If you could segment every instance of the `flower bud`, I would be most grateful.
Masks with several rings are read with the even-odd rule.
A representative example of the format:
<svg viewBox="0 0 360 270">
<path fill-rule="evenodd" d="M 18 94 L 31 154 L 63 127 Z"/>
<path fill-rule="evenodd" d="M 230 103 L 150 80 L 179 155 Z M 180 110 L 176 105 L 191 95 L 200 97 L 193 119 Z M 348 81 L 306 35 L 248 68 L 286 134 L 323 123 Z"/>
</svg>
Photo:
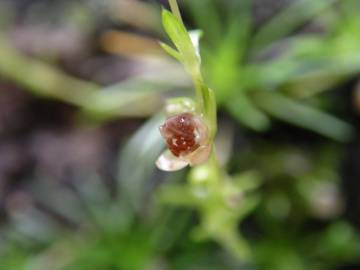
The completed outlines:
<svg viewBox="0 0 360 270">
<path fill-rule="evenodd" d="M 175 170 L 180 169 L 189 164 L 192 165 L 196 165 L 205 162 L 208 158 L 211 151 L 211 147 L 208 141 L 208 129 L 202 118 L 191 113 L 187 112 L 168 118 L 166 121 L 160 128 L 160 132 L 165 140 L 167 146 L 171 153 L 167 153 L 158 159 L 157 164 L 160 169 L 167 170 Z M 177 166 L 172 163 L 176 161 L 177 158 L 181 165 Z M 173 162 L 169 162 L 169 158 L 172 158 Z"/>
</svg>

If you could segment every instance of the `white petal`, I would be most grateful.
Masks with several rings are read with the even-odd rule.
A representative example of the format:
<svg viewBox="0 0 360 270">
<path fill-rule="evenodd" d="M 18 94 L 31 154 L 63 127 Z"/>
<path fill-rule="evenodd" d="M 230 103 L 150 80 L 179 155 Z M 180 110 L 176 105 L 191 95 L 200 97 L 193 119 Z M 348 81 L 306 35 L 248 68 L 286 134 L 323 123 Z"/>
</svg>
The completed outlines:
<svg viewBox="0 0 360 270">
<path fill-rule="evenodd" d="M 181 169 L 185 167 L 190 163 L 175 156 L 168 150 L 165 151 L 164 151 L 158 159 L 157 158 L 156 164 L 158 168 L 164 171 L 176 171 Z"/>
<path fill-rule="evenodd" d="M 207 142 L 208 138 L 208 130 L 207 126 L 204 122 L 200 117 L 194 117 L 194 120 L 196 124 L 196 140 L 200 145 L 204 145 Z"/>
<path fill-rule="evenodd" d="M 189 162 L 190 166 L 198 165 L 203 163 L 207 161 L 211 153 L 211 150 L 212 148 L 210 144 L 201 146 L 196 150 L 187 156 L 186 157 L 186 158 Z"/>
<path fill-rule="evenodd" d="M 191 31 L 190 32 L 190 38 L 196 51 L 196 55 L 197 55 L 199 61 L 201 62 L 200 51 L 199 41 L 202 35 L 202 31 L 200 30 L 193 30 Z"/>
<path fill-rule="evenodd" d="M 188 112 L 192 113 L 195 112 L 195 107 L 196 107 L 195 103 L 192 99 L 188 98 L 174 98 L 167 100 L 167 102 L 165 107 L 166 115 L 169 117 L 176 116 L 176 115 Z"/>
</svg>

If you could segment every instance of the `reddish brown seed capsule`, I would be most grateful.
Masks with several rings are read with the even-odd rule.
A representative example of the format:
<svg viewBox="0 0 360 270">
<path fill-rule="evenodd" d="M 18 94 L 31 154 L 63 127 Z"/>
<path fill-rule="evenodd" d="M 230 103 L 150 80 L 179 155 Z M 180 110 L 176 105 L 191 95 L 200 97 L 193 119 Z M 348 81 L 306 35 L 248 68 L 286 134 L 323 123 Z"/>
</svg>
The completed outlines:
<svg viewBox="0 0 360 270">
<path fill-rule="evenodd" d="M 166 122 L 160 127 L 160 131 L 166 142 L 167 146 L 172 153 L 177 157 L 181 156 L 185 156 L 199 148 L 206 134 L 201 133 L 207 132 L 205 127 L 201 120 L 197 117 L 190 113 L 184 113 L 167 119 Z"/>
</svg>

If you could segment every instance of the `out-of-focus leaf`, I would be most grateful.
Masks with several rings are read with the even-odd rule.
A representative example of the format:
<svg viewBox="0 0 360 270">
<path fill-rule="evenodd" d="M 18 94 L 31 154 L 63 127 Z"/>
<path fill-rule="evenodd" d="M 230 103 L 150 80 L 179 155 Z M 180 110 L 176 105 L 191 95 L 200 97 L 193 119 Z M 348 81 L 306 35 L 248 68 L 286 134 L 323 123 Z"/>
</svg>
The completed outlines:
<svg viewBox="0 0 360 270">
<path fill-rule="evenodd" d="M 224 38 L 228 40 L 228 41 L 232 40 L 233 46 L 235 46 L 234 50 L 238 53 L 238 60 L 244 60 L 250 41 L 252 26 L 253 26 L 252 21 L 252 0 L 243 0 L 241 1 L 233 1 L 229 3 L 229 13 L 230 13 L 228 25 L 227 36 L 231 38 Z"/>
<path fill-rule="evenodd" d="M 110 195 L 108 188 L 102 180 L 94 176 L 89 176 L 86 182 L 73 182 L 74 187 L 78 194 L 84 211 L 87 215 L 87 219 L 91 221 L 95 225 L 106 231 L 112 230 L 117 231 L 126 230 L 131 222 L 133 217 L 133 214 L 126 204 L 126 201 L 122 198 L 113 201 Z"/>
<path fill-rule="evenodd" d="M 194 207 L 198 206 L 200 202 L 199 201 L 197 197 L 193 194 L 189 188 L 183 185 L 178 185 L 173 184 L 169 185 L 165 185 L 159 190 L 158 195 L 160 202 L 177 206 L 188 207 Z"/>
<path fill-rule="evenodd" d="M 322 233 L 318 249 L 316 249 L 320 256 L 328 256 L 332 258 L 340 261 L 344 261 L 348 260 L 352 258 L 356 258 L 360 252 L 359 236 L 356 233 L 351 225 L 343 221 L 338 221 L 329 225 Z"/>
<path fill-rule="evenodd" d="M 260 186 L 261 182 L 260 175 L 255 171 L 248 171 L 248 172 L 237 174 L 232 176 L 232 180 L 233 180 L 235 185 L 242 191 L 244 192 L 251 191 L 256 189 Z"/>
<path fill-rule="evenodd" d="M 309 97 L 327 90 L 331 89 L 335 86 L 343 81 L 346 77 L 346 76 L 325 71 L 326 70 L 319 70 L 314 72 L 307 74 L 289 81 L 282 87 L 282 90 L 293 97 L 298 98 L 304 98 Z"/>
<path fill-rule="evenodd" d="M 78 79 L 66 74 L 57 68 L 50 65 L 39 60 L 36 60 L 21 54 L 9 44 L 4 36 L 0 35 L 0 75 L 4 78 L 14 82 L 37 95 L 48 98 L 57 99 L 72 104 L 80 106 L 82 105 L 87 96 L 93 93 L 101 87 L 93 83 Z"/>
<path fill-rule="evenodd" d="M 139 210 L 142 206 L 143 201 L 146 189 L 151 178 L 152 173 L 155 171 L 155 162 L 158 157 L 164 148 L 164 144 L 158 129 L 164 120 L 164 117 L 161 113 L 153 117 L 144 124 L 129 141 L 122 151 L 119 158 L 119 164 L 118 179 L 120 187 L 120 191 L 121 195 L 128 199 L 130 203 L 135 210 Z"/>
<path fill-rule="evenodd" d="M 10 212 L 10 220 L 12 229 L 14 229 L 17 235 L 13 236 L 17 237 L 21 236 L 30 239 L 34 242 L 43 243 L 47 243 L 55 239 L 57 234 L 55 228 L 56 228 L 55 223 L 51 218 L 44 213 L 35 208 L 34 205 L 29 205 L 18 209 L 14 209 L 14 210 Z"/>
<path fill-rule="evenodd" d="M 314 68 L 309 67 L 309 69 L 289 78 L 284 83 L 281 88 L 284 91 L 294 97 L 303 98 L 311 96 L 334 88 L 348 78 L 354 76 L 360 72 L 360 55 L 357 50 L 351 51 L 346 56 L 336 55 L 337 50 L 335 48 L 334 52 L 330 52 L 331 56 L 325 56 L 322 62 L 321 60 L 313 62 L 319 66 Z M 307 62 L 310 67 L 311 64 L 311 58 Z M 330 44 L 324 45 L 325 46 L 330 46 Z"/>
<path fill-rule="evenodd" d="M 114 1 L 104 2 L 102 1 L 98 2 L 94 2 L 102 6 L 105 5 L 108 7 L 108 11 L 111 17 L 122 22 L 129 24 L 138 28 L 147 31 L 152 31 L 156 33 L 161 33 L 161 23 L 159 17 L 159 10 L 158 5 L 152 2 L 145 2 L 138 0 L 122 0 L 120 1 Z"/>
<path fill-rule="evenodd" d="M 87 96 L 87 98 L 83 105 L 84 111 L 93 115 L 101 118 L 126 117 L 142 117 L 151 115 L 157 111 L 161 106 L 164 92 L 171 90 L 170 85 L 143 80 L 130 80 L 116 84 Z"/>
<path fill-rule="evenodd" d="M 241 20 L 234 20 L 226 31 L 222 40 L 215 49 L 210 49 L 204 46 L 203 51 L 205 67 L 204 72 L 210 83 L 210 86 L 216 91 L 217 103 L 222 104 L 233 94 L 238 94 L 234 92 L 238 87 L 239 82 L 243 84 L 243 80 L 251 77 L 247 76 L 243 76 L 244 72 L 241 67 L 243 59 L 244 58 L 248 43 L 247 38 L 247 33 L 239 31 L 239 25 L 241 25 Z"/>
<path fill-rule="evenodd" d="M 235 119 L 247 127 L 257 131 L 263 131 L 267 129 L 270 125 L 270 121 L 269 117 L 255 106 L 253 104 L 246 94 L 242 93 L 238 93 L 237 95 L 230 99 L 226 101 L 226 106 L 229 111 Z"/>
<path fill-rule="evenodd" d="M 6 1 L 2 1 L 0 4 L 0 31 L 1 31 L 5 32 L 7 28 L 13 24 L 15 20 L 15 9 L 13 5 L 11 5 L 11 3 Z"/>
<path fill-rule="evenodd" d="M 249 215 L 260 202 L 260 196 L 256 195 L 253 195 L 249 196 L 243 201 L 238 210 L 237 210 L 239 214 L 238 214 L 242 219 Z"/>
<path fill-rule="evenodd" d="M 53 181 L 42 176 L 42 178 L 38 177 L 38 179 L 31 184 L 32 195 L 36 198 L 37 202 L 43 204 L 46 208 L 50 209 L 59 215 L 63 217 L 69 221 L 74 224 L 80 224 L 80 222 L 84 220 L 84 212 L 81 207 L 81 203 L 78 197 L 69 189 L 64 187 Z"/>
<path fill-rule="evenodd" d="M 315 132 L 338 141 L 346 141 L 350 139 L 354 131 L 352 127 L 347 123 L 332 116 L 315 108 L 302 104 L 275 92 L 267 91 L 255 91 L 251 97 L 257 106 L 269 114 L 279 119 Z"/>
<path fill-rule="evenodd" d="M 303 24 L 310 19 L 335 3 L 338 0 L 303 0 L 301 1 L 296 1 L 279 14 L 272 19 L 271 21 L 261 28 L 253 38 L 252 47 L 254 51 L 264 48 L 264 47 L 294 31 L 295 29 Z"/>
<path fill-rule="evenodd" d="M 211 44 L 218 43 L 220 40 L 223 29 L 222 21 L 220 17 L 214 0 L 204 0 L 200 1 L 186 0 L 185 3 L 189 8 L 196 23 L 199 29 L 201 29 L 206 33 L 206 37 Z"/>
<path fill-rule="evenodd" d="M 0 75 L 5 79 L 13 81 L 36 95 L 58 100 L 78 106 L 85 112 L 89 113 L 96 117 L 102 118 L 125 117 L 141 117 L 153 114 L 160 106 L 161 99 L 164 91 L 174 89 L 174 87 L 184 87 L 187 83 L 175 66 L 170 64 L 165 61 L 148 61 L 152 68 L 126 81 L 104 88 L 96 84 L 75 78 L 52 66 L 44 62 L 23 55 L 15 50 L 7 41 L 3 36 L 0 36 Z M 164 74 L 159 75 L 164 69 L 167 71 L 164 80 Z M 154 65 L 156 68 L 154 73 Z"/>
</svg>

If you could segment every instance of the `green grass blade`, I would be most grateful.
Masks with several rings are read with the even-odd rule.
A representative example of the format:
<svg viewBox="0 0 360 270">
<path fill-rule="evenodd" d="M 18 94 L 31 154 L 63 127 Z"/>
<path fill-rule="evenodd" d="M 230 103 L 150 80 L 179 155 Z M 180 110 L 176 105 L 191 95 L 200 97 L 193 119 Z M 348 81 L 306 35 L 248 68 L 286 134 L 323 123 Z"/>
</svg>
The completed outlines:
<svg viewBox="0 0 360 270">
<path fill-rule="evenodd" d="M 278 93 L 267 91 L 257 91 L 252 95 L 252 99 L 255 103 L 258 106 L 266 112 L 274 117 L 284 121 L 298 126 L 315 132 L 322 135 L 338 141 L 346 141 L 350 139 L 354 131 L 351 125 L 326 113 L 319 110 L 295 101 Z"/>
<path fill-rule="evenodd" d="M 206 35 L 206 40 L 212 45 L 219 43 L 221 41 L 223 30 L 223 26 L 221 22 L 222 21 L 219 14 L 215 4 L 215 0 L 203 0 L 199 1 L 189 0 L 184 0 L 185 3 L 189 8 L 193 18 L 194 18 L 197 28 L 202 29 Z"/>
<path fill-rule="evenodd" d="M 334 4 L 338 0 L 303 0 L 301 1 L 297 1 L 293 4 L 288 7 L 264 26 L 261 28 L 259 30 L 253 39 L 252 46 L 254 51 L 261 49 L 275 41 L 291 33 L 295 30 L 313 17 L 317 15 L 322 11 Z"/>
<path fill-rule="evenodd" d="M 256 131 L 263 131 L 267 129 L 270 125 L 270 120 L 268 116 L 256 107 L 248 97 L 245 94 L 239 93 L 230 99 L 226 103 L 226 107 L 234 118 L 242 124 L 247 127 Z"/>
</svg>

